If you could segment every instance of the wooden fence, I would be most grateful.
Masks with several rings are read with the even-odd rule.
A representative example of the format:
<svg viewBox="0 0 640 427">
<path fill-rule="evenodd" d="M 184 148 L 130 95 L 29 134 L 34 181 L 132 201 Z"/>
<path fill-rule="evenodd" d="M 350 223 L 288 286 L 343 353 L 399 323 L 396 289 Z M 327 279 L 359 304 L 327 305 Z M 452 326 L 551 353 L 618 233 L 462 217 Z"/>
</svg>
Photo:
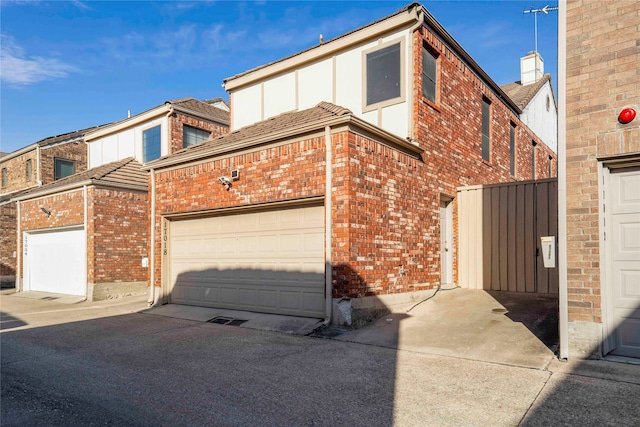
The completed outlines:
<svg viewBox="0 0 640 427">
<path fill-rule="evenodd" d="M 532 181 L 524 181 L 491 185 L 458 188 L 458 240 L 459 244 L 458 269 L 458 281 L 462 288 L 521 292 L 558 294 L 558 268 L 544 268 L 540 240 L 541 236 L 557 236 L 557 178 Z"/>
</svg>

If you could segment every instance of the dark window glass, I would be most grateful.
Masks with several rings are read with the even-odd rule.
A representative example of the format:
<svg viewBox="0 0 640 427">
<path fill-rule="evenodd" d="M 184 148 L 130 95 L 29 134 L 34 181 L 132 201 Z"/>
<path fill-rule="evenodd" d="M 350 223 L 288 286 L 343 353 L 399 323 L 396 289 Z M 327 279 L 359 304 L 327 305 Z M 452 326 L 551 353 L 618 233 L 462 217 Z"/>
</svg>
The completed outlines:
<svg viewBox="0 0 640 427">
<path fill-rule="evenodd" d="M 7 170 L 6 168 L 2 168 L 2 187 L 5 187 L 7 184 Z"/>
<path fill-rule="evenodd" d="M 74 174 L 75 172 L 75 162 L 70 160 L 60 159 L 54 159 L 54 181 Z"/>
<path fill-rule="evenodd" d="M 490 161 L 490 105 L 489 101 L 484 98 L 482 100 L 482 159 L 486 161 Z"/>
<path fill-rule="evenodd" d="M 26 179 L 30 181 L 32 178 L 32 160 L 30 159 L 29 158 L 26 162 Z"/>
<path fill-rule="evenodd" d="M 211 132 L 200 129 L 186 125 L 183 125 L 183 147 L 191 146 L 210 139 Z"/>
<path fill-rule="evenodd" d="M 370 105 L 401 96 L 401 68 L 400 43 L 384 48 L 366 55 L 366 104 Z"/>
<path fill-rule="evenodd" d="M 510 173 L 513 177 L 515 174 L 515 140 L 516 128 L 514 124 L 512 122 L 510 129 Z"/>
<path fill-rule="evenodd" d="M 435 103 L 436 101 L 437 77 L 437 59 L 427 48 L 423 47 L 422 64 L 423 69 L 422 76 L 423 74 L 422 90 L 423 96 L 429 100 Z"/>
<path fill-rule="evenodd" d="M 160 157 L 161 149 L 161 126 L 160 125 L 143 131 L 143 162 L 148 162 L 156 159 Z"/>
</svg>

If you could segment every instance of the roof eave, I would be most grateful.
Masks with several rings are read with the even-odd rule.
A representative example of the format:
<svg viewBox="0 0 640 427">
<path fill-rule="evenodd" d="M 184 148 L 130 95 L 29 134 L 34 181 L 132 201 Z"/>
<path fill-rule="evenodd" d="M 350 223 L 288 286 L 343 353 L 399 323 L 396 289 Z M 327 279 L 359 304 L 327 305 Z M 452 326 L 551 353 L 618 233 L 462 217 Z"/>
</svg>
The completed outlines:
<svg viewBox="0 0 640 427">
<path fill-rule="evenodd" d="M 119 189 L 123 189 L 144 191 L 148 191 L 148 185 L 143 185 L 120 183 L 106 180 L 96 179 L 88 179 L 79 182 L 75 182 L 64 186 L 41 190 L 21 196 L 16 197 L 11 200 L 17 201 L 17 202 L 49 196 L 53 194 L 66 192 L 83 188 L 85 186 L 100 186 Z"/>
</svg>

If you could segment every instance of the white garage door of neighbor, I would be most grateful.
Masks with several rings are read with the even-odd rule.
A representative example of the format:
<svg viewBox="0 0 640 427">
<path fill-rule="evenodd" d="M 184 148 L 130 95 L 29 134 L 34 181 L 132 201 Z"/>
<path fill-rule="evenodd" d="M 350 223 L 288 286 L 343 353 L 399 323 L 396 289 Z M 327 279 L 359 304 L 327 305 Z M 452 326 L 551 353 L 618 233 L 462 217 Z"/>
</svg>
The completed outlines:
<svg viewBox="0 0 640 427">
<path fill-rule="evenodd" d="M 612 353 L 619 355 L 634 357 L 640 357 L 640 169 L 636 168 L 632 170 L 612 171 L 610 176 L 611 190 L 611 207 L 609 216 L 611 231 L 609 246 L 610 285 L 609 289 L 613 306 L 613 325 L 615 337 L 615 348 Z"/>
<path fill-rule="evenodd" d="M 172 303 L 310 317 L 324 317 L 324 208 L 319 206 L 284 209 L 169 222 L 169 239 L 170 299 Z"/>
<path fill-rule="evenodd" d="M 84 239 L 85 234 L 83 228 L 74 230 L 54 231 L 35 233 L 25 233 L 24 240 L 24 290 L 48 292 L 82 296 L 86 295 L 86 255 Z"/>
</svg>

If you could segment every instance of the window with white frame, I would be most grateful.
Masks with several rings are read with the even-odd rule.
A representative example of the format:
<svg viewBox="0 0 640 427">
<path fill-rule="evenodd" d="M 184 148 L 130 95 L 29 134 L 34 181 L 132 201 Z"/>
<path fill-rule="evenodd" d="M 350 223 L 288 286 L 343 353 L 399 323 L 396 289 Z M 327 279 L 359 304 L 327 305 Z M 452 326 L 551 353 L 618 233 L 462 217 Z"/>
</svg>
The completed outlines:
<svg viewBox="0 0 640 427">
<path fill-rule="evenodd" d="M 75 174 L 75 161 L 59 158 L 54 158 L 54 180 L 56 180 Z"/>
<path fill-rule="evenodd" d="M 183 147 L 188 147 L 202 142 L 208 140 L 211 136 L 211 132 L 187 125 L 183 125 Z"/>
<path fill-rule="evenodd" d="M 403 83 L 404 79 L 402 61 L 402 42 L 400 41 L 372 50 L 364 52 L 365 62 L 365 107 L 369 107 L 376 104 L 385 103 L 392 103 L 396 100 L 401 99 L 403 95 Z"/>
<path fill-rule="evenodd" d="M 159 125 L 152 128 L 142 131 L 143 137 L 143 162 L 149 162 L 159 158 L 161 154 L 161 126 Z"/>
</svg>

